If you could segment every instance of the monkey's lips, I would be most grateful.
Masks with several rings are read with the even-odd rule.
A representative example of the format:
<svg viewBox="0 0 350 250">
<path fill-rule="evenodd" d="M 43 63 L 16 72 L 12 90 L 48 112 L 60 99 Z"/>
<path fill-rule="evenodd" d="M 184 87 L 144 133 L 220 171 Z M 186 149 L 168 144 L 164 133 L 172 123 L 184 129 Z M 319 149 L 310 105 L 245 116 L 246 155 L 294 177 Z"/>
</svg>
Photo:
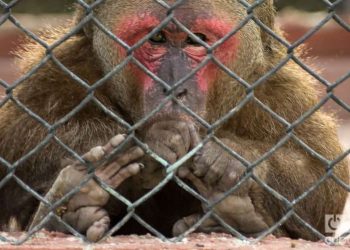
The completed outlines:
<svg viewBox="0 0 350 250">
<path fill-rule="evenodd" d="M 175 111 L 170 113 L 166 112 L 159 112 L 147 120 L 147 121 L 143 127 L 142 125 L 142 129 L 148 128 L 152 126 L 155 123 L 163 121 L 173 121 L 191 123 L 196 123 L 196 120 L 188 114 L 183 111 L 181 112 Z"/>
</svg>

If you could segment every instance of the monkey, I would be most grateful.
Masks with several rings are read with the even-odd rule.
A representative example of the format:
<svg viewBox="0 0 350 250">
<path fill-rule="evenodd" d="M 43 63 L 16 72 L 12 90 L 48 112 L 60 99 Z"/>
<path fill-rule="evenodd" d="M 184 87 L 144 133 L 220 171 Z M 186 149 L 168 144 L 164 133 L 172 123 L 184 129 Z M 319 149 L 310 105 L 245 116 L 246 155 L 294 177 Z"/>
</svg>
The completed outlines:
<svg viewBox="0 0 350 250">
<path fill-rule="evenodd" d="M 35 71 L 7 94 L 11 97 L 0 110 L 0 129 L 1 181 L 0 198 L 4 206 L 0 219 L 1 226 L 6 230 L 9 221 L 15 217 L 20 230 L 35 230 L 51 209 L 43 200 L 38 200 L 39 195 L 52 204 L 68 195 L 59 207 L 52 206 L 56 215 L 91 241 L 98 241 L 115 231 L 109 229 L 129 216 L 128 205 L 110 193 L 117 192 L 133 203 L 165 179 L 169 167 L 154 159 L 149 153 L 153 152 L 171 165 L 197 148 L 193 156 L 175 171 L 170 181 L 157 193 L 135 208 L 136 214 L 163 235 L 176 236 L 188 232 L 211 209 L 228 225 L 247 237 L 260 235 L 276 224 L 281 225 L 273 233 L 277 236 L 318 240 L 317 236 L 301 223 L 300 218 L 324 235 L 325 214 L 340 214 L 345 204 L 349 176 L 347 163 L 336 134 L 336 119 L 322 110 L 309 111 L 317 105 L 317 93 L 313 79 L 291 60 L 274 70 L 288 54 L 288 49 L 266 31 L 266 26 L 283 39 L 283 34 L 275 24 L 275 11 L 272 0 L 261 2 L 253 10 L 255 20 L 245 20 L 251 12 L 237 0 L 204 0 L 199 2 L 183 1 L 169 13 L 175 16 L 161 29 L 156 29 L 167 16 L 169 10 L 155 1 L 142 0 L 137 2 L 106 0 L 94 7 L 93 14 L 98 22 L 90 21 L 59 44 L 55 42 L 83 22 L 87 13 L 79 5 L 70 25 L 46 32 L 40 37 L 49 47 L 28 43 L 18 54 L 22 72 Z M 227 228 L 214 215 L 202 221 L 195 229 L 199 232 L 228 232 Z M 132 219 L 118 229 L 117 234 L 144 233 L 148 231 L 137 223 L 141 220 L 131 214 Z M 68 228 L 53 217 L 43 226 L 51 230 L 69 232 Z M 195 198 L 176 184 L 177 177 L 208 201 Z M 195 70 L 210 54 L 214 56 L 200 69 Z M 216 128 L 209 128 L 198 122 L 199 118 Z M 229 33 L 241 24 L 245 24 L 230 37 Z M 331 175 L 318 185 L 317 181 L 327 174 Z M 71 189 L 81 184 L 82 188 L 70 194 Z M 136 126 L 136 130 L 129 130 L 125 123 Z M 184 25 L 193 35 L 188 34 L 177 22 Z M 35 191 L 34 195 L 25 190 L 29 186 Z M 145 122 L 140 125 L 141 118 L 150 118 Z M 239 77 L 233 77 L 228 71 L 234 72 Z M 302 196 L 308 189 L 312 193 Z M 264 78 L 272 70 L 274 74 Z M 167 1 L 170 6 L 177 2 Z M 151 113 L 160 106 L 160 111 Z M 144 38 L 142 45 L 136 44 Z M 302 51 L 294 50 L 298 56 Z M 197 115 L 190 114 L 185 107 Z M 217 125 L 224 116 L 224 121 Z"/>
</svg>

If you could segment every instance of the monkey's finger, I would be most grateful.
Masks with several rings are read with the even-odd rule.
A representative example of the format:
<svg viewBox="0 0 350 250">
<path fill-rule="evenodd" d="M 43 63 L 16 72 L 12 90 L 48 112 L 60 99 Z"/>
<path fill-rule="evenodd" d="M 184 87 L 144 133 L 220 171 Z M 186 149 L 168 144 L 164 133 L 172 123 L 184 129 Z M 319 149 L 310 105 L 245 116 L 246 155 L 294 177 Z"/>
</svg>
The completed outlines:
<svg viewBox="0 0 350 250">
<path fill-rule="evenodd" d="M 80 166 L 76 164 L 73 165 L 69 165 L 61 170 L 53 185 L 50 190 L 50 192 L 59 193 L 62 195 L 64 195 L 70 191 L 80 183 L 85 176 L 86 174 L 86 168 L 84 165 L 84 172 L 83 169 L 80 169 Z"/>
<path fill-rule="evenodd" d="M 103 206 L 108 202 L 110 196 L 108 192 L 106 191 L 98 184 L 93 180 L 91 180 L 81 188 L 79 192 L 72 197 L 69 201 L 67 205 L 68 209 L 68 211 L 75 211 L 81 207 L 94 206 L 102 207 Z"/>
<path fill-rule="evenodd" d="M 191 134 L 189 124 L 185 122 L 183 122 L 179 124 L 179 129 L 185 144 L 187 151 L 191 148 Z"/>
<path fill-rule="evenodd" d="M 107 182 L 111 187 L 116 188 L 123 182 L 130 177 L 135 175 L 139 173 L 141 169 L 141 168 L 140 164 L 136 163 L 135 163 L 128 165 L 128 166 L 121 169 L 118 173 L 108 180 L 107 181 Z"/>
<path fill-rule="evenodd" d="M 210 190 L 208 190 L 208 189 L 202 181 L 202 180 L 198 178 L 190 172 L 187 172 L 186 174 L 186 178 L 195 186 L 198 191 L 204 198 L 208 198 L 210 195 Z"/>
<path fill-rule="evenodd" d="M 203 179 L 204 182 L 210 185 L 212 185 L 216 183 L 225 173 L 228 166 L 228 161 L 226 157 L 221 155 L 216 160 L 209 168 Z"/>
<path fill-rule="evenodd" d="M 110 225 L 110 220 L 109 216 L 105 216 L 100 220 L 94 222 L 92 226 L 89 227 L 86 234 L 87 239 L 91 242 L 96 242 L 102 239 L 108 230 Z"/>
<path fill-rule="evenodd" d="M 190 175 L 190 169 L 189 171 L 188 167 L 184 166 L 181 166 L 178 170 L 177 174 L 178 174 L 179 177 L 184 179 L 186 178 L 189 173 Z"/>
<path fill-rule="evenodd" d="M 186 151 L 185 153 L 190 149 L 191 143 L 191 136 L 189 128 L 189 124 L 186 122 L 175 122 L 177 123 L 172 122 L 169 127 L 173 127 L 176 133 L 177 132 L 180 136 L 181 134 L 181 137 L 183 144 L 184 151 Z"/>
<path fill-rule="evenodd" d="M 84 233 L 85 233 L 88 228 L 95 222 L 100 220 L 106 216 L 108 216 L 108 215 L 107 211 L 97 206 L 89 206 L 85 207 L 82 207 L 73 212 L 69 212 L 65 213 L 61 218 L 79 232 Z"/>
<path fill-rule="evenodd" d="M 229 233 L 227 230 L 216 221 L 213 218 L 209 217 L 209 218 L 203 221 L 199 226 L 196 231 L 198 232 L 207 233 L 219 232 L 224 233 Z"/>
<path fill-rule="evenodd" d="M 121 166 L 124 166 L 133 162 L 137 160 L 143 156 L 144 156 L 144 152 L 140 147 L 136 146 L 130 149 L 125 153 L 122 154 L 114 161 Z"/>
<path fill-rule="evenodd" d="M 198 177 L 204 177 L 207 173 L 212 165 L 220 158 L 221 154 L 215 151 L 210 151 L 209 150 L 210 154 L 206 153 L 203 153 L 203 151 L 208 152 L 208 150 L 204 150 L 209 147 L 206 144 L 206 148 L 202 149 L 202 151 L 198 152 L 196 156 L 194 158 L 192 167 L 193 173 L 194 174 Z"/>
<path fill-rule="evenodd" d="M 172 229 L 172 233 L 174 237 L 178 236 L 184 233 L 192 227 L 201 217 L 201 215 L 199 214 L 194 214 L 183 218 L 179 220 L 174 224 Z"/>
<path fill-rule="evenodd" d="M 98 146 L 91 149 L 91 150 L 82 156 L 83 159 L 92 162 L 96 162 L 102 159 L 105 155 L 106 154 L 102 146 Z"/>
<path fill-rule="evenodd" d="M 194 123 L 186 121 L 187 122 L 175 122 L 177 123 L 172 122 L 168 122 L 170 127 L 170 128 L 174 128 L 177 132 L 177 133 L 181 134 L 183 141 L 183 142 L 185 146 L 186 152 L 190 149 L 193 148 L 199 144 L 201 140 L 200 139 Z"/>
<path fill-rule="evenodd" d="M 227 171 L 220 179 L 217 186 L 217 190 L 223 192 L 227 191 L 228 190 L 234 186 L 238 181 L 240 177 L 243 173 L 242 174 L 236 171 L 230 171 L 225 170 Z"/>
<path fill-rule="evenodd" d="M 133 147 L 126 152 L 121 154 L 118 158 L 111 163 L 105 167 L 97 170 L 96 173 L 97 176 L 104 180 L 106 180 L 110 178 L 116 174 L 122 167 L 131 163 L 137 160 L 143 156 L 144 156 L 144 152 L 141 148 L 136 146 L 137 147 Z"/>
<path fill-rule="evenodd" d="M 154 130 L 156 129 L 158 135 L 160 131 L 165 131 L 161 133 L 169 134 L 170 131 L 173 135 L 178 135 L 179 137 L 177 141 L 182 146 L 180 147 L 184 149 L 182 150 L 186 152 L 189 150 L 191 142 L 191 138 L 188 123 L 183 121 L 162 121 L 158 123 L 156 123 L 154 128 L 151 129 Z M 166 137 L 159 137 L 162 138 L 168 138 Z M 183 155 L 183 154 L 184 153 L 180 154 Z"/>
<path fill-rule="evenodd" d="M 202 214 L 194 214 L 189 216 L 188 216 L 181 219 L 175 223 L 172 230 L 173 234 L 173 236 L 178 236 L 183 233 L 184 233 L 195 225 L 203 216 Z M 212 218 L 208 218 L 202 222 L 196 229 L 195 231 L 198 232 L 204 232 L 209 233 L 218 230 L 213 230 L 219 227 L 218 223 L 213 219 Z"/>
<path fill-rule="evenodd" d="M 119 145 L 126 139 L 126 135 L 119 134 L 110 139 L 109 142 L 105 145 L 103 146 L 103 150 L 104 150 L 106 154 L 110 154 L 113 150 L 114 149 Z"/>
<path fill-rule="evenodd" d="M 236 225 L 237 229 L 241 232 L 249 234 L 257 233 L 268 229 L 268 226 L 259 212 L 255 208 L 253 203 L 251 199 L 248 195 L 246 196 L 240 196 L 230 195 L 223 200 L 214 207 L 215 212 L 223 219 L 231 224 Z"/>
<path fill-rule="evenodd" d="M 191 140 L 191 148 L 193 148 L 200 144 L 201 140 L 201 139 L 197 130 L 195 126 L 196 125 L 192 123 L 189 125 L 189 129 Z"/>
<path fill-rule="evenodd" d="M 184 145 L 184 141 L 181 135 L 182 134 L 176 133 L 171 132 L 173 131 L 161 130 L 158 133 L 159 138 L 162 138 L 161 144 L 165 146 L 175 153 L 176 157 L 176 158 L 174 162 L 180 158 L 186 154 L 189 147 L 186 147 L 186 145 Z M 168 160 L 167 158 L 164 159 Z M 174 163 L 173 162 L 169 162 L 172 163 Z"/>
<path fill-rule="evenodd" d="M 178 158 L 178 155 L 171 149 L 169 145 L 167 145 L 165 141 L 159 141 L 155 140 L 153 141 L 151 140 L 148 144 L 148 145 L 153 152 L 171 164 L 175 162 Z"/>
<path fill-rule="evenodd" d="M 82 158 L 85 160 L 92 162 L 96 162 L 101 160 L 108 154 L 116 147 L 125 140 L 125 136 L 123 135 L 118 135 L 114 137 L 104 146 L 98 146 L 91 149 L 88 153 L 84 154 Z"/>
</svg>

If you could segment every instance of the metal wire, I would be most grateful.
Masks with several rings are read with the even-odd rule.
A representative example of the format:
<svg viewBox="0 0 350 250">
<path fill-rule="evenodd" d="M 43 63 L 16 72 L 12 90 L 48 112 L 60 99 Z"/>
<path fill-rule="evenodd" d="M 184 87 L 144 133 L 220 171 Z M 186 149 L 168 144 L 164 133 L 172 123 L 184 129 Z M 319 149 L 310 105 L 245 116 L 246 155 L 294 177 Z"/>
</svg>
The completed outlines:
<svg viewBox="0 0 350 250">
<path fill-rule="evenodd" d="M 324 105 L 327 101 L 332 100 L 350 113 L 350 106 L 334 94 L 333 90 L 350 78 L 350 71 L 333 83 L 327 80 L 315 72 L 294 54 L 295 50 L 332 19 L 346 31 L 350 32 L 350 25 L 337 14 L 335 9 L 343 0 L 333 2 L 322 0 L 327 8 L 327 15 L 316 25 L 296 41 L 291 44 L 268 27 L 254 15 L 254 10 L 264 3 L 264 0 L 257 0 L 252 4 L 242 0 L 238 1 L 247 11 L 246 17 L 230 32 L 212 45 L 207 44 L 201 40 L 179 21 L 174 17 L 174 12 L 185 0 L 179 0 L 171 5 L 161 0 L 153 0 L 167 11 L 167 16 L 158 26 L 132 46 L 128 45 L 107 28 L 94 14 L 94 8 L 98 7 L 104 0 L 98 0 L 90 5 L 82 0 L 74 1 L 85 10 L 85 17 L 63 37 L 50 45 L 21 24 L 12 13 L 12 9 L 21 1 L 17 0 L 4 2 L 0 0 L 0 7 L 2 11 L 0 18 L 0 26 L 7 21 L 13 24 L 28 37 L 45 48 L 46 54 L 39 63 L 11 85 L 0 79 L 0 85 L 6 90 L 6 95 L 0 102 L 0 109 L 10 100 L 47 130 L 47 136 L 35 148 L 12 164 L 0 156 L 0 164 L 7 168 L 8 175 L 0 181 L 0 189 L 11 179 L 50 209 L 50 213 L 35 227 L 19 240 L 15 240 L 0 236 L 0 241 L 9 242 L 13 244 L 22 244 L 38 231 L 43 228 L 50 219 L 54 218 L 64 225 L 70 233 L 86 241 L 86 238 L 54 213 L 55 209 L 65 203 L 84 186 L 87 182 L 93 178 L 107 191 L 127 207 L 127 215 L 111 228 L 107 236 L 113 235 L 132 218 L 162 240 L 179 241 L 195 230 L 204 221 L 210 217 L 215 218 L 226 230 L 242 240 L 253 242 L 259 241 L 276 230 L 285 222 L 292 217 L 305 227 L 317 237 L 330 244 L 334 244 L 350 234 L 350 230 L 339 237 L 331 241 L 310 225 L 294 211 L 294 207 L 309 195 L 328 178 L 335 181 L 345 189 L 350 191 L 350 187 L 332 173 L 334 166 L 350 154 L 350 148 L 336 159 L 331 161 L 318 153 L 296 136 L 295 129 Z M 119 153 L 127 142 L 134 141 L 142 148 L 155 160 L 165 167 L 167 175 L 158 185 L 134 202 L 130 201 L 95 176 L 93 171 L 76 187 L 53 204 L 51 203 L 16 176 L 16 168 L 31 157 L 39 152 L 53 140 L 70 155 L 93 170 L 94 166 L 86 161 L 56 135 L 56 130 L 83 109 L 89 101 L 95 103 L 103 112 L 126 130 L 128 135 L 127 140 L 113 152 Z M 187 75 L 171 86 L 154 74 L 133 56 L 133 52 L 170 23 L 173 23 L 207 50 L 207 55 L 202 62 Z M 14 90 L 39 70 L 47 61 L 51 61 L 79 85 L 87 91 L 86 97 L 68 114 L 55 123 L 51 124 L 27 107 L 13 94 Z M 136 130 L 142 126 L 162 109 L 169 100 L 176 102 L 184 111 L 209 131 L 202 142 L 174 164 L 170 164 L 148 148 L 135 134 Z M 129 63 L 136 65 L 157 83 L 166 89 L 168 95 L 155 109 L 135 124 L 130 124 L 103 105 L 94 95 L 96 89 L 122 70 Z M 249 83 L 238 76 L 237 72 L 233 72 L 218 59 L 212 52 L 240 30 L 251 20 L 255 23 L 272 38 L 281 43 L 287 51 L 287 55 L 272 69 L 255 82 Z M 289 62 L 293 61 L 319 82 L 327 88 L 327 95 L 320 100 L 318 104 L 291 123 L 276 113 L 254 95 L 254 90 Z M 53 50 L 79 32 L 88 23 L 92 23 L 107 36 L 126 50 L 127 54 L 123 61 L 101 79 L 90 85 L 71 71 L 53 54 Z M 209 63 L 213 63 L 230 77 L 239 83 L 246 91 L 247 95 L 238 105 L 211 125 L 206 121 L 175 98 L 174 91 Z M 224 221 L 214 210 L 215 206 L 245 183 L 248 179 L 252 179 L 262 187 L 285 206 L 285 214 L 278 222 L 265 231 L 260 233 L 254 240 L 249 239 Z M 215 201 L 208 200 L 175 175 L 176 170 L 199 151 L 209 140 L 213 140 L 234 158 L 241 162 L 246 167 L 246 174 L 239 180 L 237 184 L 225 193 L 223 197 Z M 298 197 L 291 201 L 272 188 L 254 174 L 253 170 L 290 140 L 298 144 L 307 152 L 324 164 L 326 172 L 324 176 L 306 190 Z M 247 103 L 252 101 L 262 109 L 269 114 L 285 128 L 285 135 L 267 152 L 254 162 L 249 162 L 222 142 L 215 135 L 215 130 L 239 112 Z M 169 181 L 174 181 L 180 187 L 197 199 L 206 207 L 206 211 L 201 219 L 192 227 L 180 236 L 170 239 L 165 236 L 136 213 L 136 208 L 158 193 Z"/>
</svg>

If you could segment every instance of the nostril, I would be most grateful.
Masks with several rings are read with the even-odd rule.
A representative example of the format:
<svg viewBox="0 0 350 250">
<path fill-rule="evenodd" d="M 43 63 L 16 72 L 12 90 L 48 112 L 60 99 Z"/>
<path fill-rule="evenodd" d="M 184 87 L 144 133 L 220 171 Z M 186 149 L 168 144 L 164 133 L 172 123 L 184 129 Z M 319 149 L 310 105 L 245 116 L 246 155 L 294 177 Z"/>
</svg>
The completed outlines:
<svg viewBox="0 0 350 250">
<path fill-rule="evenodd" d="M 188 90 L 186 89 L 182 89 L 182 90 L 176 93 L 176 97 L 178 100 L 182 100 L 187 96 Z"/>
</svg>

